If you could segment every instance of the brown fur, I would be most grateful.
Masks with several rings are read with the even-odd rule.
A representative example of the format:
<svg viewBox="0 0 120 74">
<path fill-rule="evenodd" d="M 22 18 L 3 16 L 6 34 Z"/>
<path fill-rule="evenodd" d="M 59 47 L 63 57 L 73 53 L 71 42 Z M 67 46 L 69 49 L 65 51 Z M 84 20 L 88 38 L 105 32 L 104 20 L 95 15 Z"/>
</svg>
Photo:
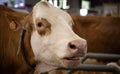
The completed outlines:
<svg viewBox="0 0 120 74">
<path fill-rule="evenodd" d="M 92 16 L 80 17 L 79 15 L 71 14 L 72 17 L 74 22 L 73 29 L 78 35 L 86 39 L 88 44 L 88 52 L 101 53 L 109 53 L 120 54 L 120 39 L 119 41 L 120 35 L 120 18 L 114 17 L 106 17 Z"/>
<path fill-rule="evenodd" d="M 15 12 L 15 11 L 5 6 L 1 5 L 0 6 L 0 10 L 3 11 L 14 12 Z"/>
<path fill-rule="evenodd" d="M 26 14 L 22 14 L 17 12 L 15 12 L 10 9 L 11 10 L 9 13 L 9 8 L 8 10 L 5 6 L 4 10 L 1 10 L 1 7 L 0 10 L 0 14 L 3 14 L 1 15 L 0 16 L 0 61 L 1 59 L 0 64 L 0 74 L 33 74 L 34 70 L 34 68 L 29 65 L 27 61 L 26 61 L 24 57 L 25 57 L 22 52 L 21 49 L 18 55 L 17 54 L 19 45 L 20 35 L 20 34 L 22 30 L 21 20 L 26 16 Z M 27 51 L 31 52 L 29 51 L 32 51 L 28 48 L 29 46 L 29 44 L 24 47 L 29 49 L 22 49 L 26 51 L 25 54 L 27 53 L 32 55 L 31 56 L 29 54 L 27 57 L 25 58 L 30 58 L 32 57 L 33 58 L 34 57 L 32 53 L 28 53 Z M 18 26 L 16 26 L 17 28 L 16 30 L 12 30 L 10 27 L 10 23 L 13 22 Z M 25 39 L 27 39 L 27 37 L 30 38 L 28 37 L 30 36 L 25 34 Z M 27 44 L 28 41 L 26 40 L 25 41 L 24 43 Z M 29 56 L 31 57 L 29 57 L 28 56 Z"/>
<path fill-rule="evenodd" d="M 77 34 L 87 40 L 88 48 L 88 52 L 97 53 L 107 53 L 120 54 L 120 39 L 119 41 L 120 35 L 120 18 L 116 17 L 109 17 L 93 16 L 89 16 L 83 17 L 76 14 L 71 14 L 72 17 L 74 22 L 73 29 Z M 87 72 L 84 74 L 105 74 L 107 73 L 99 72 Z M 106 60 L 106 63 L 104 62 L 105 63 L 101 62 L 103 61 L 99 62 L 101 60 L 94 62 L 91 63 L 93 64 L 107 64 L 107 61 L 110 61 L 108 60 Z M 86 64 L 90 63 L 92 60 L 88 61 L 87 62 Z M 115 61 L 117 60 L 112 60 Z"/>
<path fill-rule="evenodd" d="M 34 68 L 35 68 L 37 62 L 34 60 L 34 56 L 33 52 L 31 48 L 30 41 L 32 31 L 35 29 L 33 25 L 33 21 L 31 20 L 34 20 L 30 17 L 32 17 L 32 13 L 28 14 L 29 15 L 21 13 L 13 11 L 13 10 L 3 6 L 1 7 L 0 8 L 1 9 L 0 14 L 2 14 L 0 17 L 1 20 L 0 21 L 1 22 L 0 27 L 0 60 L 3 60 L 1 61 L 0 62 L 0 74 L 37 74 L 37 72 L 34 72 Z M 50 29 L 51 31 L 50 27 L 51 25 L 46 21 L 48 20 L 43 19 L 39 21 L 42 22 L 44 28 L 42 32 L 41 29 L 38 29 L 38 33 L 39 32 L 42 34 L 46 35 L 50 34 Z M 23 30 L 24 28 L 24 37 L 23 35 L 21 46 L 20 46 L 20 42 L 21 34 Z M 18 48 L 20 47 L 20 49 Z"/>
</svg>

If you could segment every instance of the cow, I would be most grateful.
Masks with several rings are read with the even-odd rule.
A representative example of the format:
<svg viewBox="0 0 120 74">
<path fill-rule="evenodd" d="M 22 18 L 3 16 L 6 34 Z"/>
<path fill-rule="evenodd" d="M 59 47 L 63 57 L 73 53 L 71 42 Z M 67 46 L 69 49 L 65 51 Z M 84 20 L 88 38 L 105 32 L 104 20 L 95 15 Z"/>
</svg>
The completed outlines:
<svg viewBox="0 0 120 74">
<path fill-rule="evenodd" d="M 72 26 L 73 31 L 78 35 L 83 38 L 87 40 L 87 44 L 88 48 L 87 52 L 90 53 L 95 53 L 112 54 L 120 54 L 120 39 L 119 41 L 120 35 L 120 19 L 119 17 L 103 16 L 90 16 L 92 15 L 86 16 L 81 16 L 78 14 L 76 14 L 70 13 L 71 18 L 72 17 L 74 24 Z M 105 60 L 107 59 L 103 60 L 99 59 L 100 60 L 92 59 L 89 59 L 85 60 L 83 64 L 92 64 L 96 65 L 97 64 L 102 65 L 115 66 L 119 68 L 120 68 L 120 60 L 118 60 L 118 64 L 117 62 L 116 64 L 117 60 Z M 77 71 L 73 74 L 106 74 L 106 71 L 105 73 L 101 72 L 92 72 L 88 71 L 90 72 L 82 71 L 84 72 L 78 71 Z M 58 71 L 53 71 L 49 74 L 66 74 L 67 71 L 62 70 L 56 70 Z"/>
<path fill-rule="evenodd" d="M 119 17 L 105 16 L 81 16 L 77 14 L 70 14 L 74 22 L 73 28 L 72 26 L 74 32 L 81 37 L 87 40 L 88 49 L 88 53 L 95 53 L 112 54 L 120 54 L 120 39 L 119 41 L 120 35 L 120 19 Z M 119 60 L 104 60 L 98 59 L 100 60 L 92 59 L 88 59 L 83 63 L 86 64 L 103 64 L 111 66 L 112 65 L 117 67 L 120 68 L 120 64 Z M 98 73 L 93 73 L 96 74 L 100 74 Z M 118 63 L 115 62 L 119 61 L 118 62 Z M 104 73 L 99 73 L 102 74 Z"/>
<path fill-rule="evenodd" d="M 120 35 L 120 20 L 119 22 L 120 18 L 118 17 L 111 17 L 95 16 L 81 16 L 77 14 L 70 14 L 74 22 L 73 28 L 74 32 L 83 38 L 87 40 L 88 46 L 88 52 L 97 53 L 107 53 L 116 54 L 120 54 L 120 39 L 119 41 Z"/>
<path fill-rule="evenodd" d="M 26 15 L 27 14 L 24 15 L 14 11 L 10 11 L 6 8 L 4 11 L 0 10 L 0 20 L 0 67 L 0 74 L 38 74 L 43 73 L 62 67 L 70 68 L 79 66 L 81 64 L 80 62 L 82 57 L 84 57 L 87 51 L 87 44 L 86 40 L 80 37 L 75 33 L 74 33 L 72 29 L 73 21 L 70 15 L 64 11 L 60 9 L 55 7 L 49 3 L 45 1 L 40 1 L 34 6 L 32 12 Z"/>
<path fill-rule="evenodd" d="M 0 5 L 0 9 L 3 13 L 3 11 L 13 12 L 15 11 L 5 6 L 1 5 Z"/>
</svg>

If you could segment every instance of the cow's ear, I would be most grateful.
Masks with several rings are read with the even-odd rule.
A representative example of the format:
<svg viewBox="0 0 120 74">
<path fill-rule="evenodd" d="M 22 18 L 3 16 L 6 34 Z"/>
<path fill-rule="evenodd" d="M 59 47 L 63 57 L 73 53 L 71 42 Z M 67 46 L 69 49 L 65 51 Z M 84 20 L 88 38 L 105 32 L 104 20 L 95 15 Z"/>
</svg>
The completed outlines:
<svg viewBox="0 0 120 74">
<path fill-rule="evenodd" d="M 6 16 L 8 20 L 10 23 L 9 22 L 9 27 L 10 29 L 16 31 L 14 30 L 18 30 L 22 25 L 21 24 L 21 18 L 17 17 L 18 16 L 13 16 L 9 14 L 6 14 Z"/>
<path fill-rule="evenodd" d="M 13 21 L 11 21 L 9 25 L 10 29 L 12 30 L 16 30 L 17 28 L 17 24 Z"/>
<path fill-rule="evenodd" d="M 24 27 L 27 31 L 32 31 L 34 28 L 33 20 L 32 16 L 32 12 L 30 13 L 26 16 L 22 22 Z"/>
</svg>

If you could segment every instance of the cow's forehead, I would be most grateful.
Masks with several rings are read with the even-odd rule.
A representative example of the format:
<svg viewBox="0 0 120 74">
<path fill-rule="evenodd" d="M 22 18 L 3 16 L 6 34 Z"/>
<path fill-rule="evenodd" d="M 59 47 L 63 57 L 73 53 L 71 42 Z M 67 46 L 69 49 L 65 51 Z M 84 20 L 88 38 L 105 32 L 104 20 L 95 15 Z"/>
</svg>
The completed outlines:
<svg viewBox="0 0 120 74">
<path fill-rule="evenodd" d="M 70 24 L 71 24 L 72 20 L 72 19 L 69 14 L 62 10 L 56 7 L 55 7 L 49 3 L 45 1 L 40 1 L 42 2 L 39 2 L 34 6 L 33 11 L 33 19 L 35 20 L 37 18 L 44 18 L 48 20 L 49 21 L 54 21 L 52 22 L 56 23 L 60 21 L 63 21 L 64 23 L 64 21 Z"/>
</svg>

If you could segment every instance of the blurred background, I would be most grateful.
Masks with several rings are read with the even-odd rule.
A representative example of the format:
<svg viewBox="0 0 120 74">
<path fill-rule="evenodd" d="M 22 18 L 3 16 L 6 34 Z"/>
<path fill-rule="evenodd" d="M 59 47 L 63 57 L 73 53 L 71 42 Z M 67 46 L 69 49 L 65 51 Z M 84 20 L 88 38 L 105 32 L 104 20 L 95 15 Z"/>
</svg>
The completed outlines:
<svg viewBox="0 0 120 74">
<path fill-rule="evenodd" d="M 92 15 L 103 16 L 109 16 L 120 17 L 120 0 L 46 0 L 55 6 L 64 10 L 70 13 L 74 13 L 78 14 L 82 16 Z M 17 11 L 28 13 L 31 11 L 33 6 L 39 1 L 42 1 L 40 0 L 0 0 L 0 5 L 4 5 L 8 7 L 12 8 Z M 45 0 L 41 0 L 43 1 Z"/>
</svg>

